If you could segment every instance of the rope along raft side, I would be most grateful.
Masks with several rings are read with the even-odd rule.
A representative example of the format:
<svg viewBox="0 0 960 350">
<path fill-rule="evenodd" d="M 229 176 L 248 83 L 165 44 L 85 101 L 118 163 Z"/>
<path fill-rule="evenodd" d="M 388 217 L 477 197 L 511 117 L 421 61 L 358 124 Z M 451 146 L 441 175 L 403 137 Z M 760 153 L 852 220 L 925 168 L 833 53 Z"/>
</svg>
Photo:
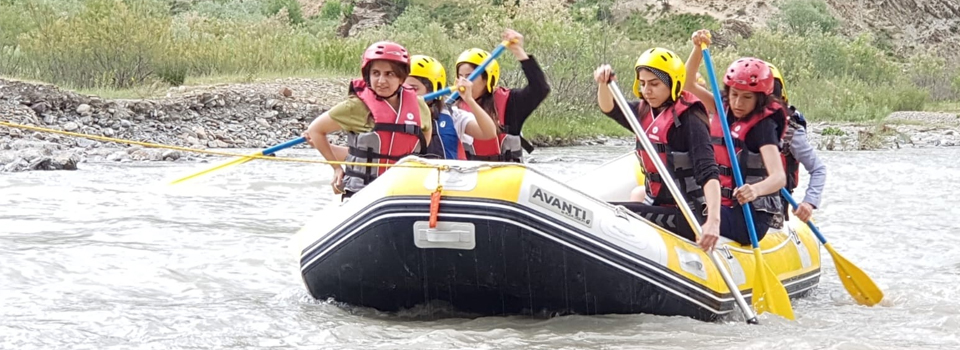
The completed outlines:
<svg viewBox="0 0 960 350">
<path fill-rule="evenodd" d="M 398 167 L 421 168 L 435 168 L 439 170 L 451 170 L 451 166 L 445 165 L 423 164 L 388 164 L 334 161 L 288 157 L 242 154 L 238 154 L 227 152 L 208 150 L 138 141 L 94 135 L 72 132 L 15 123 L 0 121 L 0 126 L 68 136 L 91 139 L 106 142 L 113 142 L 123 144 L 136 145 L 151 148 L 175 150 L 185 152 L 230 157 L 249 158 L 276 161 L 320 164 L 337 165 L 347 165 L 377 167 Z"/>
</svg>

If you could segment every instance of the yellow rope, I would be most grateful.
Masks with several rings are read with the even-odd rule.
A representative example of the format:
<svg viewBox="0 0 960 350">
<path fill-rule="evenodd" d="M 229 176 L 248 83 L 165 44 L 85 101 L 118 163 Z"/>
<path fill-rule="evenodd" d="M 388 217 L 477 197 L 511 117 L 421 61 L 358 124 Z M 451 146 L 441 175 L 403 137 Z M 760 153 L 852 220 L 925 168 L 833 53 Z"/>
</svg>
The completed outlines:
<svg viewBox="0 0 960 350">
<path fill-rule="evenodd" d="M 14 123 L 4 121 L 0 121 L 0 126 L 57 134 L 68 136 L 84 138 L 107 142 L 114 142 L 124 144 L 138 145 L 144 147 L 175 150 L 186 152 L 231 157 L 239 157 L 277 161 L 338 165 L 346 165 L 376 167 L 396 167 L 419 168 L 436 168 L 439 170 L 447 170 L 450 166 L 426 164 L 389 164 L 335 161 L 285 157 L 247 154 L 240 154 L 191 148 L 130 140 L 101 136 L 79 133 L 58 130 Z"/>
</svg>

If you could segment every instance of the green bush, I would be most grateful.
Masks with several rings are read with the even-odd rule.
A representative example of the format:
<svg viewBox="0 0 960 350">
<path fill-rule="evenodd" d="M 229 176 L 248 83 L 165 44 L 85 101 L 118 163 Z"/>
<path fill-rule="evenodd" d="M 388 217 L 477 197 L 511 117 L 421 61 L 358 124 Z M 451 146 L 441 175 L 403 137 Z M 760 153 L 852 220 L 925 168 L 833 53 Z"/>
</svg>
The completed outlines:
<svg viewBox="0 0 960 350">
<path fill-rule="evenodd" d="M 343 11 L 344 7 L 341 1 L 326 1 L 321 8 L 320 13 L 320 18 L 329 20 L 334 19 L 339 19 L 343 15 Z"/>
<path fill-rule="evenodd" d="M 771 23 L 771 27 L 775 29 L 783 29 L 795 34 L 825 33 L 828 34 L 835 34 L 836 30 L 840 23 L 830 12 L 828 6 L 824 0 L 783 0 L 776 3 L 780 11 L 775 21 Z"/>
<path fill-rule="evenodd" d="M 611 7 L 614 1 L 609 0 L 578 0 L 571 5 L 569 11 L 573 20 L 580 22 L 585 22 L 608 21 L 612 19 L 613 15 Z"/>
<path fill-rule="evenodd" d="M 716 30 L 720 28 L 719 22 L 714 18 L 706 15 L 692 14 L 673 14 L 654 20 L 649 20 L 644 12 L 633 12 L 620 26 L 629 38 L 636 40 L 640 40 L 660 42 L 675 42 L 689 40 L 691 34 L 698 29 L 705 29 Z"/>
<path fill-rule="evenodd" d="M 296 0 L 267 0 L 264 10 L 268 16 L 274 16 L 282 11 L 286 11 L 289 20 L 291 24 L 300 24 L 304 22 L 302 10 L 298 1 Z"/>
</svg>

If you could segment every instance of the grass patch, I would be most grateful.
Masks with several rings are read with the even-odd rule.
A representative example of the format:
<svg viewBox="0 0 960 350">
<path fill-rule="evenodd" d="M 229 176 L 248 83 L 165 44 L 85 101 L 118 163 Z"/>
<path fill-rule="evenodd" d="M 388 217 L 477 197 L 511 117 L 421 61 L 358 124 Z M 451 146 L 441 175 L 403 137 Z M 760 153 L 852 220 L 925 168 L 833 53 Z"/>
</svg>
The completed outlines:
<svg viewBox="0 0 960 350">
<path fill-rule="evenodd" d="M 833 127 L 829 127 L 825 128 L 821 133 L 823 136 L 845 136 L 846 134 L 844 131 L 839 128 Z"/>
<path fill-rule="evenodd" d="M 958 118 L 960 118 L 960 101 L 940 101 L 938 102 L 932 103 L 925 105 L 925 111 L 954 113 L 958 113 Z"/>
<path fill-rule="evenodd" d="M 901 137 L 902 135 L 894 128 L 882 123 L 878 123 L 868 129 L 859 131 L 857 136 L 860 150 L 872 150 L 881 148 L 885 145 L 885 140 L 891 137 Z"/>
<path fill-rule="evenodd" d="M 561 107 L 557 105 L 553 105 L 542 110 L 538 110 L 536 114 L 527 120 L 524 126 L 523 136 L 536 144 L 547 145 L 563 145 L 572 140 L 602 136 L 629 136 L 633 134 L 602 114 L 599 109 L 587 111 L 580 110 L 576 107 L 572 106 Z"/>
</svg>

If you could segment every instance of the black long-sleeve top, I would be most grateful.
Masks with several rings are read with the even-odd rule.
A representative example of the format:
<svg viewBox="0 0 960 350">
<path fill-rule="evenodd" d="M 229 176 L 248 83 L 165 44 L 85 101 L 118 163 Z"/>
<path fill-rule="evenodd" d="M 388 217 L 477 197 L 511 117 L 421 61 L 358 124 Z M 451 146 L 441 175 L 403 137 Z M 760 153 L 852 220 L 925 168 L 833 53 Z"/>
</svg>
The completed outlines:
<svg viewBox="0 0 960 350">
<path fill-rule="evenodd" d="M 522 69 L 529 85 L 522 88 L 511 89 L 509 97 L 507 101 L 504 119 L 507 129 L 507 133 L 513 135 L 520 135 L 524 122 L 546 98 L 551 91 L 543 71 L 532 55 L 529 55 L 527 60 L 520 61 Z"/>
<path fill-rule="evenodd" d="M 704 186 L 710 179 L 719 179 L 719 169 L 717 165 L 709 132 L 705 109 L 701 103 L 694 103 L 678 117 L 680 124 L 668 130 L 668 146 L 678 152 L 688 152 L 694 167 L 694 179 L 700 186 Z M 619 106 L 615 105 L 613 110 L 604 114 L 632 132 L 630 125 Z M 629 103 L 630 108 L 637 114 L 639 101 Z M 660 112 L 655 110 L 655 114 Z"/>
</svg>

